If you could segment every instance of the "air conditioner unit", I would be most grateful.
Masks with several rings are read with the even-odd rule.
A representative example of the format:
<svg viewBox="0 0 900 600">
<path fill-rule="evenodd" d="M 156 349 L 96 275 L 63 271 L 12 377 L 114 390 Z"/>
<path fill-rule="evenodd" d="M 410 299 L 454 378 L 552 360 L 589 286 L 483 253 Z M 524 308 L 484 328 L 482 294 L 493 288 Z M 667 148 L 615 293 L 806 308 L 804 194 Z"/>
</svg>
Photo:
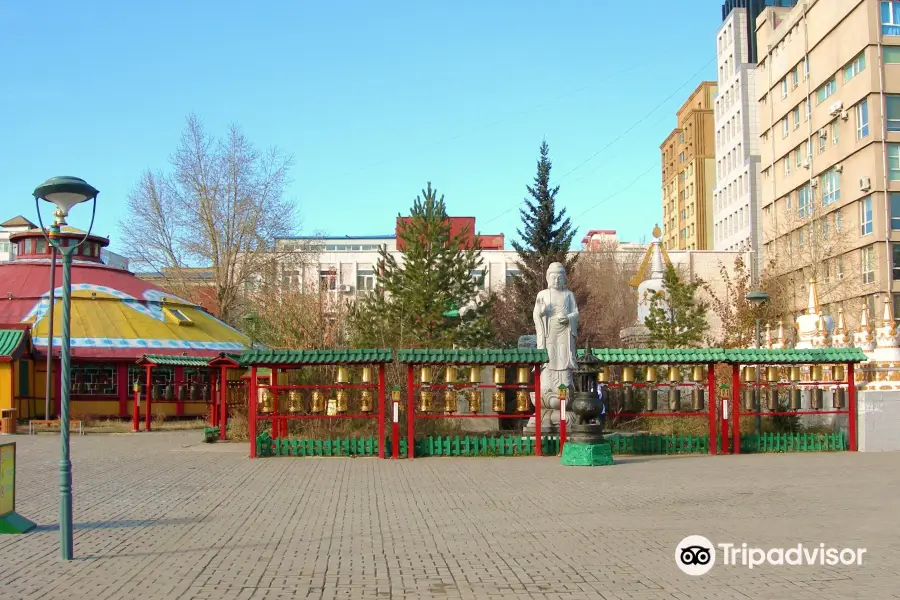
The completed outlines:
<svg viewBox="0 0 900 600">
<path fill-rule="evenodd" d="M 352 291 L 352 286 L 347 284 L 342 284 L 338 286 L 339 291 L 344 292 L 348 292 Z"/>
<path fill-rule="evenodd" d="M 845 110 L 840 113 L 840 118 L 845 121 L 848 120 L 849 116 L 849 115 L 848 111 Z"/>
<path fill-rule="evenodd" d="M 821 129 L 820 129 L 818 133 L 820 138 L 824 139 L 827 138 L 827 129 L 823 128 Z"/>
<path fill-rule="evenodd" d="M 833 169 L 835 172 L 840 173 L 843 171 L 843 165 L 839 163 L 834 165 Z"/>
<path fill-rule="evenodd" d="M 804 169 L 808 169 L 810 168 L 810 164 L 809 160 L 803 160 L 801 164 L 801 165 Z"/>
<path fill-rule="evenodd" d="M 831 116 L 835 117 L 841 115 L 842 113 L 843 106 L 841 102 L 836 102 L 829 107 L 829 112 Z"/>
<path fill-rule="evenodd" d="M 871 188 L 871 181 L 869 176 L 865 176 L 860 178 L 859 182 L 860 190 L 867 193 Z"/>
<path fill-rule="evenodd" d="M 816 188 L 818 185 L 818 180 L 816 179 L 812 179 L 809 184 L 811 188 Z"/>
</svg>

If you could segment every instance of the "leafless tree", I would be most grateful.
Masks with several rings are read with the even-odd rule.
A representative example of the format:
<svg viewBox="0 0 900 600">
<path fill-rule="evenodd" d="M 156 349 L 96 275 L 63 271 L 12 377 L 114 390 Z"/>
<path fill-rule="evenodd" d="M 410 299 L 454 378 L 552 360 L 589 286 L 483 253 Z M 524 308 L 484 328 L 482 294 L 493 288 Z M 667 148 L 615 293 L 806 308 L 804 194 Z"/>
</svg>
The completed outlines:
<svg viewBox="0 0 900 600">
<path fill-rule="evenodd" d="M 242 310 L 242 294 L 247 286 L 278 263 L 281 255 L 272 247 L 275 238 L 291 235 L 298 226 L 295 206 L 282 197 L 294 159 L 275 148 L 259 151 L 236 125 L 230 126 L 225 137 L 219 140 L 208 133 L 198 117 L 192 114 L 188 118 L 178 147 L 171 158 L 171 172 L 146 170 L 127 198 L 127 212 L 119 227 L 135 240 L 132 259 L 143 271 L 160 272 L 163 286 L 187 297 L 198 284 L 198 273 L 205 273 L 203 284 L 212 287 L 218 316 L 233 324 Z"/>
</svg>

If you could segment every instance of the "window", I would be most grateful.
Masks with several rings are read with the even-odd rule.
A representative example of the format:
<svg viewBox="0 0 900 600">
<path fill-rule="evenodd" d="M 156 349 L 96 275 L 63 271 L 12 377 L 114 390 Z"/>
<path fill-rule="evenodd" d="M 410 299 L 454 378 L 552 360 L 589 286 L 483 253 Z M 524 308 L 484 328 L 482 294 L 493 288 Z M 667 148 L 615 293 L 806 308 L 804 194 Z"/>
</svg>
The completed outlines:
<svg viewBox="0 0 900 600">
<path fill-rule="evenodd" d="M 811 191 L 808 183 L 798 190 L 798 217 L 803 218 L 811 214 L 812 205 L 811 204 Z"/>
<path fill-rule="evenodd" d="M 471 279 L 476 282 L 476 287 L 479 289 L 485 289 L 485 273 L 483 269 L 479 269 L 471 271 Z"/>
<path fill-rule="evenodd" d="M 800 109 L 799 104 L 798 106 L 794 108 L 793 112 L 794 130 L 799 129 L 800 125 Z"/>
<path fill-rule="evenodd" d="M 787 118 L 785 118 L 782 122 L 782 130 L 783 138 L 787 138 L 789 134 L 789 123 Z"/>
<path fill-rule="evenodd" d="M 357 268 L 357 280 L 356 284 L 357 288 L 357 293 L 365 293 L 374 291 L 375 287 L 375 276 L 374 269 L 368 268 Z"/>
<path fill-rule="evenodd" d="M 866 197 L 860 201 L 860 225 L 861 223 L 860 235 L 864 236 L 872 233 L 873 229 L 872 216 L 872 201 L 871 197 Z"/>
<path fill-rule="evenodd" d="M 781 88 L 782 98 L 786 98 L 788 94 L 788 83 L 786 78 L 781 81 Z"/>
<path fill-rule="evenodd" d="M 802 166 L 802 156 L 800 148 L 798 147 L 795 151 L 795 159 L 796 167 L 799 168 Z"/>
<path fill-rule="evenodd" d="M 793 89 L 797 87 L 799 83 L 799 65 L 793 69 L 791 73 L 792 85 Z"/>
<path fill-rule="evenodd" d="M 804 71 L 804 80 L 808 79 L 809 75 L 809 64 L 808 57 L 805 57 L 803 61 Z"/>
<path fill-rule="evenodd" d="M 506 275 L 506 282 L 509 283 L 513 279 L 521 275 L 520 271 L 516 268 L 507 267 L 505 275 Z"/>
<path fill-rule="evenodd" d="M 844 68 L 844 79 L 845 83 L 849 81 L 863 70 L 864 70 L 866 66 L 865 53 L 861 53 Z"/>
<path fill-rule="evenodd" d="M 804 100 L 805 111 L 804 118 L 804 122 L 809 121 L 811 113 L 811 105 L 808 98 Z"/>
<path fill-rule="evenodd" d="M 856 116 L 857 140 L 860 140 L 868 136 L 869 132 L 869 125 L 867 100 L 864 100 L 856 106 Z"/>
<path fill-rule="evenodd" d="M 839 120 L 834 120 L 831 127 L 831 132 L 832 144 L 835 145 L 838 143 L 839 135 Z"/>
<path fill-rule="evenodd" d="M 789 176 L 791 173 L 791 163 L 789 157 L 784 158 L 784 170 L 785 176 Z"/>
<path fill-rule="evenodd" d="M 900 244 L 896 243 L 892 243 L 892 279 L 895 281 L 900 280 Z"/>
<path fill-rule="evenodd" d="M 834 228 L 836 232 L 843 232 L 843 227 L 842 212 L 839 208 L 835 213 L 834 218 Z"/>
<path fill-rule="evenodd" d="M 881 12 L 882 34 L 886 36 L 895 36 L 900 35 L 900 1 L 894 1 L 882 0 L 881 5 Z"/>
<path fill-rule="evenodd" d="M 887 144 L 888 170 L 888 177 L 890 181 L 900 181 L 900 144 Z"/>
<path fill-rule="evenodd" d="M 818 150 L 820 154 L 824 152 L 827 146 L 827 136 L 819 135 L 819 137 Z"/>
<path fill-rule="evenodd" d="M 840 200 L 840 173 L 833 170 L 823 174 L 820 180 L 820 184 L 822 191 L 822 203 L 824 207 Z"/>
<path fill-rule="evenodd" d="M 874 283 L 875 279 L 875 266 L 876 262 L 875 249 L 874 244 L 861 249 L 861 260 L 862 282 L 864 284 Z"/>
<path fill-rule="evenodd" d="M 320 286 L 320 290 L 323 291 L 335 290 L 337 286 L 337 275 L 335 269 L 324 269 L 320 271 L 319 280 Z"/>
<path fill-rule="evenodd" d="M 896 95 L 886 95 L 886 108 L 887 115 L 886 119 L 887 123 L 887 130 L 896 132 L 900 130 L 900 96 Z"/>
<path fill-rule="evenodd" d="M 826 218 L 822 220 L 822 235 L 823 239 L 828 239 L 830 236 L 830 219 Z"/>
<path fill-rule="evenodd" d="M 884 46 L 883 49 L 884 63 L 889 64 L 900 64 L 900 46 Z"/>
<path fill-rule="evenodd" d="M 891 230 L 900 230 L 900 193 L 890 193 L 891 224 Z"/>
<path fill-rule="evenodd" d="M 817 99 L 817 103 L 820 104 L 833 94 L 836 90 L 836 80 L 832 78 L 824 84 L 816 91 Z"/>
<path fill-rule="evenodd" d="M 682 152 L 679 154 L 679 158 L 680 162 L 684 162 L 685 158 L 685 156 L 684 152 Z"/>
</svg>

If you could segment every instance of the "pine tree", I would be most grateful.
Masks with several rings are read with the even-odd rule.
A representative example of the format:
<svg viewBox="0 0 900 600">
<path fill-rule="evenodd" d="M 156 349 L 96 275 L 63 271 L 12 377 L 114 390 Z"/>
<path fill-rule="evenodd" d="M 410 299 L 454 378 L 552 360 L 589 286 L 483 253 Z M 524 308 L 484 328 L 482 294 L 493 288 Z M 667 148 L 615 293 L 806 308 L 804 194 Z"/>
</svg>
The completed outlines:
<svg viewBox="0 0 900 600">
<path fill-rule="evenodd" d="M 670 264 L 666 268 L 663 279 L 663 291 L 651 298 L 647 317 L 643 323 L 649 329 L 651 346 L 662 348 L 680 348 L 693 347 L 702 342 L 708 327 L 706 303 L 695 299 L 695 293 L 704 283 L 700 280 L 689 282 L 683 281 L 674 266 Z"/>
<path fill-rule="evenodd" d="M 571 285 L 578 255 L 569 256 L 575 231 L 564 207 L 557 211 L 556 200 L 559 186 L 550 187 L 551 164 L 547 141 L 542 141 L 534 184 L 526 187 L 529 196 L 524 199 L 525 207 L 520 209 L 522 228 L 517 231 L 523 243 L 514 240 L 512 244 L 518 255 L 517 262 L 519 276 L 513 279 L 504 296 L 504 329 L 500 334 L 508 341 L 516 341 L 520 335 L 533 333 L 532 311 L 537 293 L 547 287 L 546 272 L 550 264 L 559 262 L 565 265 L 568 281 L 581 306 L 584 299 L 581 291 Z"/>
<path fill-rule="evenodd" d="M 440 348 L 482 346 L 493 337 L 489 302 L 481 302 L 478 297 L 481 283 L 472 277 L 472 272 L 481 266 L 482 260 L 477 246 L 467 241 L 468 230 L 452 235 L 444 199 L 428 182 L 427 187 L 414 202 L 409 217 L 398 230 L 398 240 L 402 256 L 401 261 L 382 247 L 377 265 L 378 275 L 374 293 L 358 301 L 351 310 L 349 322 L 353 344 L 359 347 Z M 461 317 L 447 317 L 451 311 L 460 311 Z"/>
</svg>

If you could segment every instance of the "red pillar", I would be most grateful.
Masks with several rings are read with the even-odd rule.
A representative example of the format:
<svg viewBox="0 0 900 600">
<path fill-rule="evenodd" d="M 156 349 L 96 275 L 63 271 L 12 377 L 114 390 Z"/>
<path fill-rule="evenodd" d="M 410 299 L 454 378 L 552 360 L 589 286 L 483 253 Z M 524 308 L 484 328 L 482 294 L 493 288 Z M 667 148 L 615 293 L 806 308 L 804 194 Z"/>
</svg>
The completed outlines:
<svg viewBox="0 0 900 600">
<path fill-rule="evenodd" d="M 707 365 L 708 375 L 708 402 L 709 422 L 708 426 L 709 432 L 709 451 L 710 455 L 716 455 L 717 453 L 716 416 L 716 410 L 717 396 L 715 392 L 715 364 L 711 363 Z"/>
<path fill-rule="evenodd" d="M 220 377 L 218 389 L 220 407 L 218 416 L 219 418 L 220 436 L 220 440 L 226 440 L 227 414 L 227 367 L 223 366 L 220 369 Z"/>
<path fill-rule="evenodd" d="M 188 389 L 187 393 L 189 394 L 189 389 L 187 388 L 184 373 L 184 368 L 176 366 L 174 369 L 174 383 L 173 388 L 175 392 L 176 411 L 175 412 L 176 416 L 182 416 L 184 413 L 184 404 L 181 399 L 181 389 Z"/>
<path fill-rule="evenodd" d="M 139 409 L 140 387 L 139 384 L 135 386 L 136 388 L 133 393 L 133 432 L 139 432 L 140 428 L 139 422 L 140 418 Z"/>
<path fill-rule="evenodd" d="M 542 417 L 541 402 L 541 384 L 540 365 L 535 365 L 535 375 L 534 379 L 535 391 L 535 456 L 542 456 L 541 415 Z"/>
<path fill-rule="evenodd" d="M 739 365 L 735 364 L 732 367 L 732 401 L 731 422 L 732 444 L 732 454 L 740 454 L 740 382 L 740 372 Z"/>
<path fill-rule="evenodd" d="M 151 423 L 152 385 L 152 373 L 153 365 L 146 365 L 146 390 L 145 394 L 146 398 L 146 403 L 145 430 L 149 432 L 151 429 Z"/>
<path fill-rule="evenodd" d="M 209 372 L 209 383 L 208 398 L 210 427 L 215 427 L 218 422 L 218 405 L 216 391 L 216 386 L 217 380 L 212 371 Z"/>
<path fill-rule="evenodd" d="M 248 398 L 248 424 L 250 443 L 250 459 L 255 458 L 257 454 L 256 449 L 257 423 L 257 401 L 258 391 L 257 368 L 255 365 L 251 367 L 251 373 Z"/>
<path fill-rule="evenodd" d="M 848 379 L 848 442 L 849 450 L 854 452 L 858 450 L 857 445 L 857 391 L 855 381 L 855 372 L 853 363 L 848 363 L 847 367 Z"/>
<path fill-rule="evenodd" d="M 378 456 L 381 460 L 385 458 L 385 390 L 386 380 L 384 363 L 378 366 L 378 439 L 379 447 Z"/>
<path fill-rule="evenodd" d="M 410 364 L 407 367 L 407 437 L 408 443 L 407 458 L 414 459 L 414 450 L 415 410 L 414 368 L 414 365 Z"/>
<path fill-rule="evenodd" d="M 271 428 L 273 440 L 281 437 L 281 422 L 279 416 L 279 396 L 277 388 L 278 376 L 279 369 L 273 366 L 271 373 L 269 392 L 272 393 L 273 404 L 271 416 Z"/>
</svg>

